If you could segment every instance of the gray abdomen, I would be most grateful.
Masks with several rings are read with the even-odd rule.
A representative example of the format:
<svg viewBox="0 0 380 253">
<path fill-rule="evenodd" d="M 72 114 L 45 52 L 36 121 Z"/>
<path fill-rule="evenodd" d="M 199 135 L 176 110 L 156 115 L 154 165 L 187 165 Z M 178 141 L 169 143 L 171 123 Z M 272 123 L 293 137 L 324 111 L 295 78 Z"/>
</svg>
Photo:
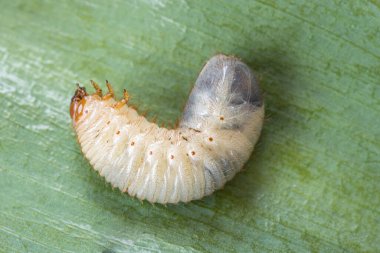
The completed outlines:
<svg viewBox="0 0 380 253">
<path fill-rule="evenodd" d="M 263 118 L 263 101 L 257 79 L 247 65 L 236 58 L 220 54 L 213 57 L 208 61 L 202 70 L 191 93 L 184 111 L 183 117 L 180 123 L 180 127 L 187 128 L 201 129 L 208 128 L 237 130 L 252 135 L 252 127 L 255 128 L 253 132 L 257 132 L 261 131 L 262 120 L 255 125 L 254 121 L 256 117 Z M 252 139 L 248 135 L 247 139 Z M 261 115 L 255 115 L 256 112 Z"/>
</svg>

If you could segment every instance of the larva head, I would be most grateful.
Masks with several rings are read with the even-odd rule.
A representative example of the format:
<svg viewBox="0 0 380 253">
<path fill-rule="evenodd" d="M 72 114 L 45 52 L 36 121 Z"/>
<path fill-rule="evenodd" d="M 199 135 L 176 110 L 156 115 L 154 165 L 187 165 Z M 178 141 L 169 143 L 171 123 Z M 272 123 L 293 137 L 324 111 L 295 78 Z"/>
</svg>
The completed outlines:
<svg viewBox="0 0 380 253">
<path fill-rule="evenodd" d="M 85 97 L 88 95 L 85 88 L 84 87 L 80 87 L 78 83 L 78 85 L 74 95 L 71 100 L 70 109 L 70 115 L 73 120 L 74 125 L 79 119 L 79 118 L 83 113 L 83 111 L 86 101 Z"/>
</svg>

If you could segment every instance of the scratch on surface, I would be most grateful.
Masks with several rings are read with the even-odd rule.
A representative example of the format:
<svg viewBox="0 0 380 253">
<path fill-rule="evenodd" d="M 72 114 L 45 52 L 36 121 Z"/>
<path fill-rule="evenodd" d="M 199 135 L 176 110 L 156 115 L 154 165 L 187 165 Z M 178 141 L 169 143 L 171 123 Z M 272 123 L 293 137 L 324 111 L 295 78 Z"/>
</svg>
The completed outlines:
<svg viewBox="0 0 380 253">
<path fill-rule="evenodd" d="M 99 245 L 105 247 L 107 243 L 111 242 L 111 243 L 120 247 L 124 250 L 130 248 L 141 250 L 146 250 L 151 251 L 155 249 L 144 245 L 151 245 L 150 239 L 148 244 L 146 239 L 138 240 L 138 242 L 144 242 L 143 245 L 137 245 L 131 240 L 124 238 L 116 237 L 112 235 L 107 235 L 96 230 L 89 224 L 75 222 L 71 220 L 63 219 L 60 217 L 53 217 L 52 214 L 45 213 L 38 209 L 32 208 L 33 211 L 44 216 L 44 219 L 47 219 L 48 223 L 47 225 L 52 226 L 50 225 L 55 224 L 55 228 L 61 231 L 68 231 L 60 226 L 63 225 L 72 228 L 78 231 L 80 230 L 84 232 L 85 237 L 82 236 L 80 237 L 85 239 L 88 238 L 92 239 L 96 238 L 98 240 L 93 240 Z"/>
<path fill-rule="evenodd" d="M 151 4 L 154 9 L 164 8 L 166 5 L 166 1 L 162 0 L 149 0 L 148 2 Z"/>
<path fill-rule="evenodd" d="M 120 243 L 120 244 L 128 246 L 134 246 L 134 244 L 132 240 L 125 239 L 121 239 L 113 236 L 109 236 L 107 235 L 101 234 L 97 231 L 93 229 L 91 225 L 87 224 L 82 224 L 78 223 L 68 220 L 61 220 L 64 224 L 70 227 L 71 227 L 86 231 L 88 233 L 101 237 L 105 237 L 108 241 Z"/>
<path fill-rule="evenodd" d="M 187 29 L 186 30 L 186 26 L 185 26 L 179 22 L 176 21 L 166 16 L 161 15 L 162 20 L 168 23 L 172 24 L 180 29 L 182 33 L 185 33 Z"/>
<path fill-rule="evenodd" d="M 11 173 L 20 178 L 28 180 L 35 183 L 39 185 L 55 191 L 67 196 L 68 196 L 74 199 L 79 200 L 85 203 L 93 205 L 93 204 L 80 197 L 79 195 L 75 195 L 68 192 L 64 191 L 58 187 L 45 184 L 36 179 L 32 177 L 23 175 L 19 173 L 17 173 L 13 170 L 10 170 L 7 172 Z"/>
<path fill-rule="evenodd" d="M 24 236 L 22 236 L 8 227 L 0 226 L 0 231 L 4 231 L 3 232 L 15 237 L 21 241 L 22 244 L 22 240 L 28 241 L 43 247 L 51 250 L 52 249 L 60 250 L 62 252 L 74 252 L 72 251 L 63 250 L 62 248 L 53 247 L 49 245 L 36 241 L 28 237 Z"/>
<path fill-rule="evenodd" d="M 26 127 L 25 128 L 36 132 L 38 131 L 42 131 L 49 130 L 50 128 L 50 126 L 49 125 L 41 124 L 29 124 L 24 126 Z"/>
<path fill-rule="evenodd" d="M 300 20 L 319 30 L 323 31 L 335 38 L 341 40 L 354 47 L 357 48 L 378 59 L 380 59 L 380 56 L 357 44 L 345 38 L 340 35 L 335 33 L 324 27 L 318 25 L 304 18 L 287 11 L 283 9 L 277 8 L 276 7 L 272 5 L 262 1 L 257 1 L 261 4 L 269 7 L 279 12 L 281 12 L 296 19 Z"/>
</svg>

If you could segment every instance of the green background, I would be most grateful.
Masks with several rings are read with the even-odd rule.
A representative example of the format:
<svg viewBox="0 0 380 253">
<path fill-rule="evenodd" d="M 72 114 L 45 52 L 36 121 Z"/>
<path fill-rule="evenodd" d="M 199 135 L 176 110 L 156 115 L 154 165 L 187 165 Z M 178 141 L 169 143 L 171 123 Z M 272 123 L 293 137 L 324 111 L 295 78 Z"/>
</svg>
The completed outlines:
<svg viewBox="0 0 380 253">
<path fill-rule="evenodd" d="M 380 252 L 380 1 L 372 1 L 167 1 L 163 0 L 141 1 L 42 1 L 0 0 L 0 252 L 7 252 L 176 252 Z M 148 111 L 148 119 L 157 116 L 159 124 L 171 125 L 179 118 L 189 92 L 203 64 L 213 55 L 220 52 L 236 55 L 249 64 L 260 78 L 266 104 L 266 118 L 263 133 L 255 151 L 244 170 L 221 190 L 209 197 L 187 204 L 162 206 L 141 202 L 115 190 L 93 171 L 81 153 L 72 129 L 68 109 L 77 81 L 90 89 L 89 80 L 93 79 L 104 85 L 105 78 L 110 80 L 120 98 L 123 88 L 127 88 L 140 112 Z"/>
</svg>

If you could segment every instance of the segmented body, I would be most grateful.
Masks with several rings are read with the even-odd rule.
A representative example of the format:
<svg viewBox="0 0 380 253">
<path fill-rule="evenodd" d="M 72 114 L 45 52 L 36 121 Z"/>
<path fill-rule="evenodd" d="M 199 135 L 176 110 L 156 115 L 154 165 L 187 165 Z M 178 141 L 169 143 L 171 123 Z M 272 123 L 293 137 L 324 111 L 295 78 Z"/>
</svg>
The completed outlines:
<svg viewBox="0 0 380 253">
<path fill-rule="evenodd" d="M 205 65 L 193 89 L 178 128 L 174 129 L 161 128 L 142 117 L 132 107 L 121 106 L 110 96 L 103 98 L 98 94 L 91 95 L 83 94 L 73 96 L 72 115 L 76 132 L 84 154 L 94 168 L 111 184 L 132 196 L 152 202 L 167 203 L 187 202 L 210 194 L 221 187 L 237 173 L 248 159 L 261 132 L 264 114 L 264 108 L 257 82 L 252 73 L 245 64 L 233 57 L 219 55 L 214 57 Z"/>
</svg>

